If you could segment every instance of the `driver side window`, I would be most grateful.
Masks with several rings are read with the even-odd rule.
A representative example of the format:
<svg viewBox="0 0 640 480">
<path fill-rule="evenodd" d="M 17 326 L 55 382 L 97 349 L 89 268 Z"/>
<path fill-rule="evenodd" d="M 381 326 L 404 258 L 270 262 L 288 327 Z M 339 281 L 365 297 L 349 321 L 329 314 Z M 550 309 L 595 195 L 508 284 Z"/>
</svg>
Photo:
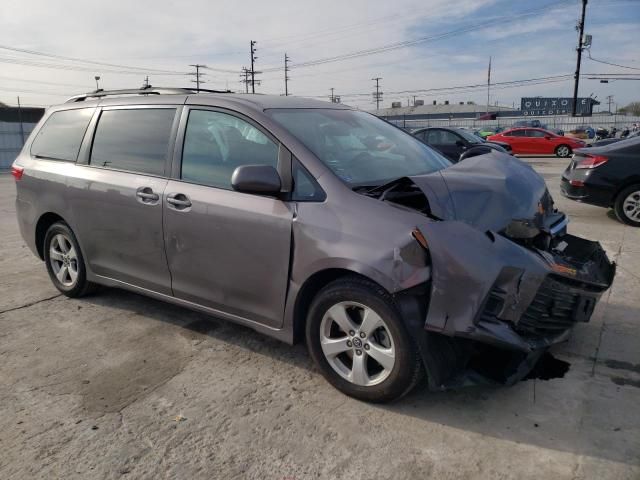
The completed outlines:
<svg viewBox="0 0 640 480">
<path fill-rule="evenodd" d="M 231 190 L 231 177 L 237 167 L 245 165 L 270 165 L 277 169 L 278 157 L 278 146 L 258 129 L 246 121 L 232 115 L 215 111 L 199 110 L 192 110 L 189 114 L 184 140 L 181 173 L 181 179 L 196 183 Z"/>
<path fill-rule="evenodd" d="M 433 130 L 429 133 L 433 139 L 433 141 L 430 137 L 429 143 L 440 145 L 450 146 L 455 145 L 457 141 L 462 140 L 457 135 L 453 133 L 446 130 L 437 130 Z"/>
</svg>

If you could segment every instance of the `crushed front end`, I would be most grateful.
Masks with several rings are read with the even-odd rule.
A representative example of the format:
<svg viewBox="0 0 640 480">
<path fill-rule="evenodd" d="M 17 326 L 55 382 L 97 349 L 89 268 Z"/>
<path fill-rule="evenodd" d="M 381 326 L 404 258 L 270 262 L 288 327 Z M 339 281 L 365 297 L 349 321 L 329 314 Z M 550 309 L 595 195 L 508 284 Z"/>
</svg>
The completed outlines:
<svg viewBox="0 0 640 480">
<path fill-rule="evenodd" d="M 417 226 L 425 240 L 431 266 L 431 279 L 424 292 L 423 333 L 418 335 L 431 389 L 441 389 L 480 383 L 513 384 L 526 376 L 549 346 L 565 341 L 576 324 L 589 321 L 599 298 L 611 286 L 616 268 L 598 243 L 567 234 L 567 217 L 555 208 L 542 178 L 522 162 L 494 156 L 482 156 L 466 160 L 439 173 L 403 179 L 386 187 L 380 198 L 405 208 L 417 209 L 432 219 Z"/>
<path fill-rule="evenodd" d="M 513 384 L 526 376 L 549 346 L 565 341 L 576 323 L 589 322 L 600 296 L 611 286 L 615 273 L 615 264 L 610 262 L 600 244 L 567 234 L 552 236 L 546 250 L 525 247 L 503 235 L 472 233 L 465 224 L 442 222 L 424 226 L 425 236 L 431 239 L 429 246 L 432 264 L 432 279 L 425 328 L 429 332 L 423 349 L 429 366 L 431 387 L 437 389 L 476 383 Z M 438 235 L 428 235 L 439 229 Z"/>
</svg>

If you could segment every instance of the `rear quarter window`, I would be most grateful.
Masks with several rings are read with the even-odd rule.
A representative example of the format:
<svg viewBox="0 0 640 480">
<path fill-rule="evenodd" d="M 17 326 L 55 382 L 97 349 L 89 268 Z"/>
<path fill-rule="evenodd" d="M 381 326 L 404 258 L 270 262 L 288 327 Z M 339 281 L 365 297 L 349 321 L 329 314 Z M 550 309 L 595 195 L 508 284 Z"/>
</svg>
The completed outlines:
<svg viewBox="0 0 640 480">
<path fill-rule="evenodd" d="M 37 134 L 31 146 L 31 155 L 57 160 L 75 162 L 77 158 L 81 144 L 90 120 L 95 110 L 94 108 L 77 109 L 58 111 L 51 114 Z"/>
<path fill-rule="evenodd" d="M 145 108 L 141 109 L 123 109 L 105 110 L 101 113 L 94 136 L 91 153 L 90 164 L 102 167 L 160 176 L 164 175 L 167 158 L 172 126 L 176 110 L 172 108 Z"/>
</svg>

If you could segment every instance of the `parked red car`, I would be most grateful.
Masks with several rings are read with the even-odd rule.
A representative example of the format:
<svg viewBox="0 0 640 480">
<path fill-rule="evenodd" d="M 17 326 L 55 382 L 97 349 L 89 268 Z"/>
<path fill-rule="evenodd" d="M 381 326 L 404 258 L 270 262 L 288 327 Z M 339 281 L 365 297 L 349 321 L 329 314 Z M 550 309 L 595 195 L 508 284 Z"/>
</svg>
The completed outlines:
<svg viewBox="0 0 640 480">
<path fill-rule="evenodd" d="M 488 137 L 487 141 L 495 141 L 507 143 L 512 146 L 513 154 L 554 154 L 560 157 L 569 157 L 572 153 L 574 149 L 585 147 L 586 143 L 581 140 L 564 136 L 560 136 L 541 128 L 513 128 Z"/>
</svg>

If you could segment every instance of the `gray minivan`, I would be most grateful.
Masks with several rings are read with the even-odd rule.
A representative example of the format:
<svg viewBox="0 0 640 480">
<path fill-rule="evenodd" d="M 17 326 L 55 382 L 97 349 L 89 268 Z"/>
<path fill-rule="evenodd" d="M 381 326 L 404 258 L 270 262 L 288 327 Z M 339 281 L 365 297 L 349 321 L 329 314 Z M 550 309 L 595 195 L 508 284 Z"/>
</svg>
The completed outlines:
<svg viewBox="0 0 640 480">
<path fill-rule="evenodd" d="M 412 136 L 370 114 L 339 105 L 291 97 L 193 92 L 187 89 L 147 89 L 139 91 L 99 91 L 74 98 L 48 110 L 11 168 L 17 185 L 16 207 L 20 230 L 27 244 L 45 263 L 53 284 L 68 297 L 80 297 L 101 285 L 123 288 L 230 320 L 290 343 L 303 339 L 322 374 L 339 390 L 363 400 L 382 402 L 400 398 L 424 377 L 432 390 L 474 383 L 512 384 L 526 375 L 546 348 L 567 338 L 575 322 L 588 321 L 600 295 L 612 284 L 615 268 L 598 243 L 567 234 L 567 217 L 555 209 L 543 179 L 524 163 L 500 152 L 474 157 L 453 166 L 441 155 Z"/>
</svg>

